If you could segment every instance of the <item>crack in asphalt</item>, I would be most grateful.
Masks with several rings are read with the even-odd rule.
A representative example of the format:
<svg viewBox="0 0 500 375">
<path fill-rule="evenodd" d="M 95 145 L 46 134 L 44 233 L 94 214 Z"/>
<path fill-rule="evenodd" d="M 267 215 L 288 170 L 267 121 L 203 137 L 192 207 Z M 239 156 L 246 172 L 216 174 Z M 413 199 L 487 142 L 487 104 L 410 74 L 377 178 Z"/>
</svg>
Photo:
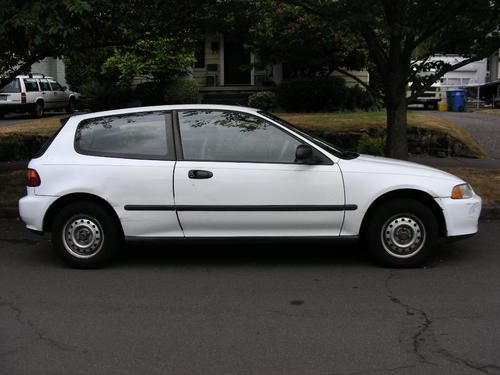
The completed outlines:
<svg viewBox="0 0 500 375">
<path fill-rule="evenodd" d="M 453 354 L 440 346 L 435 336 L 433 326 L 433 322 L 425 311 L 409 305 L 409 304 L 402 302 L 399 298 L 395 297 L 390 285 L 391 280 L 395 277 L 394 273 L 391 269 L 385 281 L 385 288 L 387 292 L 387 297 L 395 304 L 403 308 L 408 317 L 414 317 L 420 321 L 418 328 L 411 337 L 412 354 L 416 355 L 422 363 L 433 365 L 438 364 L 428 359 L 433 354 L 438 354 L 447 361 L 459 364 L 470 369 L 486 374 L 493 375 L 500 375 L 500 367 L 494 364 L 482 364 L 462 358 Z M 400 342 L 404 341 L 401 336 L 405 336 L 404 332 L 400 332 Z M 428 355 L 423 351 L 427 348 Z"/>
<path fill-rule="evenodd" d="M 10 309 L 14 314 L 16 320 L 19 324 L 28 326 L 31 330 L 38 340 L 42 341 L 58 349 L 63 351 L 67 351 L 74 350 L 74 348 L 66 344 L 62 343 L 43 334 L 34 324 L 31 320 L 27 318 L 23 318 L 23 314 L 22 309 L 15 305 L 15 304 L 0 297 L 0 307 L 6 307 Z"/>
</svg>

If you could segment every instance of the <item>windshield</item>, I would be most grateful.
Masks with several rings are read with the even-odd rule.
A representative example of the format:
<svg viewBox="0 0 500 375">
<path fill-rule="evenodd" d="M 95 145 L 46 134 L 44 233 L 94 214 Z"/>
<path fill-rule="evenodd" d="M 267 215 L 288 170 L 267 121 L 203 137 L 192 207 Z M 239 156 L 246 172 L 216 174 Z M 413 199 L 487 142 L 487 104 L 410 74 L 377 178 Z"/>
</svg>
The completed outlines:
<svg viewBox="0 0 500 375">
<path fill-rule="evenodd" d="M 21 91 L 20 88 L 19 81 L 18 79 L 14 79 L 14 80 L 10 82 L 1 88 L 0 89 L 0 93 L 17 93 Z"/>
<path fill-rule="evenodd" d="M 307 131 L 299 128 L 280 118 L 272 114 L 265 112 L 261 111 L 258 113 L 286 127 L 291 129 L 307 139 L 324 150 L 340 158 L 347 159 L 351 159 L 356 158 L 359 154 L 352 152 L 343 150 L 340 148 L 324 140 L 319 138 Z"/>
</svg>

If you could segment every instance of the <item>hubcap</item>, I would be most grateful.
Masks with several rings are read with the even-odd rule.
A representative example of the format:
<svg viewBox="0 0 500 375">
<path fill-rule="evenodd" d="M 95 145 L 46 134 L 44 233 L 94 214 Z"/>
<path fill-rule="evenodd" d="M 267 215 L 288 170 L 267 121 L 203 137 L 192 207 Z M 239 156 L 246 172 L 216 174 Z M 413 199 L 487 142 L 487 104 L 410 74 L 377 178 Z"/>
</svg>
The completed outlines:
<svg viewBox="0 0 500 375">
<path fill-rule="evenodd" d="M 425 243 L 426 237 L 425 228 L 421 221 L 418 218 L 407 215 L 398 215 L 389 219 L 382 228 L 381 237 L 382 243 L 386 251 L 393 256 L 401 258 L 407 258 L 412 256 L 419 252 Z"/>
<path fill-rule="evenodd" d="M 78 215 L 73 217 L 67 221 L 62 234 L 63 239 L 63 243 L 67 251 L 74 256 L 80 258 L 89 258 L 94 256 L 101 250 L 104 239 L 104 234 L 99 221 L 89 216 Z"/>
</svg>

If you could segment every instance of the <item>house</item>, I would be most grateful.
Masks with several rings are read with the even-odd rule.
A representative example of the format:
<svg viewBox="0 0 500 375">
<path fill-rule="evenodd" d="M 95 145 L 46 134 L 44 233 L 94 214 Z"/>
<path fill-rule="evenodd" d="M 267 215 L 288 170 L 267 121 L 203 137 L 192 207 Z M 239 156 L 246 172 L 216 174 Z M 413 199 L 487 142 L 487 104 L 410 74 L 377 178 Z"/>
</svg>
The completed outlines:
<svg viewBox="0 0 500 375">
<path fill-rule="evenodd" d="M 195 53 L 196 63 L 192 71 L 192 77 L 199 83 L 201 96 L 203 102 L 216 104 L 223 103 L 246 104 L 248 95 L 255 91 L 274 90 L 286 79 L 286 73 L 282 63 L 265 66 L 259 64 L 256 55 L 244 48 L 244 42 L 237 38 L 221 35 L 211 35 L 206 37 L 198 43 Z M 349 72 L 365 83 L 369 84 L 369 74 L 367 70 Z M 338 72 L 333 72 L 335 76 L 342 77 L 348 86 L 354 86 L 358 84 L 355 80 Z"/>
<path fill-rule="evenodd" d="M 48 57 L 32 65 L 30 72 L 33 73 L 40 73 L 54 78 L 63 86 L 67 86 L 65 75 L 65 66 L 63 60 L 56 58 Z"/>
</svg>

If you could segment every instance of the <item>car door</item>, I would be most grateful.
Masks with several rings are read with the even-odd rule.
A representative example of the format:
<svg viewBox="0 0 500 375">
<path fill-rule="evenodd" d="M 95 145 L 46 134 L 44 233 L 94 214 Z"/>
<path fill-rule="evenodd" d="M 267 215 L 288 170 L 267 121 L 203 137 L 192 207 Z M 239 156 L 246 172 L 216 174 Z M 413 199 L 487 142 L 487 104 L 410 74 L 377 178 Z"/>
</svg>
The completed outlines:
<svg viewBox="0 0 500 375">
<path fill-rule="evenodd" d="M 44 103 L 44 108 L 47 109 L 52 109 L 56 107 L 56 103 L 55 98 L 49 83 L 47 79 L 39 79 L 39 83 L 42 96 Z"/>
<path fill-rule="evenodd" d="M 259 116 L 242 112 L 215 110 L 187 110 L 178 112 L 178 135 L 181 148 L 174 174 L 175 203 L 180 223 L 186 237 L 239 236 L 335 236 L 339 235 L 344 216 L 344 195 L 342 178 L 338 165 L 317 150 L 318 164 L 311 165 L 294 163 L 297 146 L 307 142 Z"/>
<path fill-rule="evenodd" d="M 68 96 L 65 92 L 60 84 L 56 81 L 52 79 L 48 79 L 50 85 L 52 90 L 52 95 L 54 103 L 55 108 L 64 108 L 67 106 L 68 102 Z"/>
</svg>

